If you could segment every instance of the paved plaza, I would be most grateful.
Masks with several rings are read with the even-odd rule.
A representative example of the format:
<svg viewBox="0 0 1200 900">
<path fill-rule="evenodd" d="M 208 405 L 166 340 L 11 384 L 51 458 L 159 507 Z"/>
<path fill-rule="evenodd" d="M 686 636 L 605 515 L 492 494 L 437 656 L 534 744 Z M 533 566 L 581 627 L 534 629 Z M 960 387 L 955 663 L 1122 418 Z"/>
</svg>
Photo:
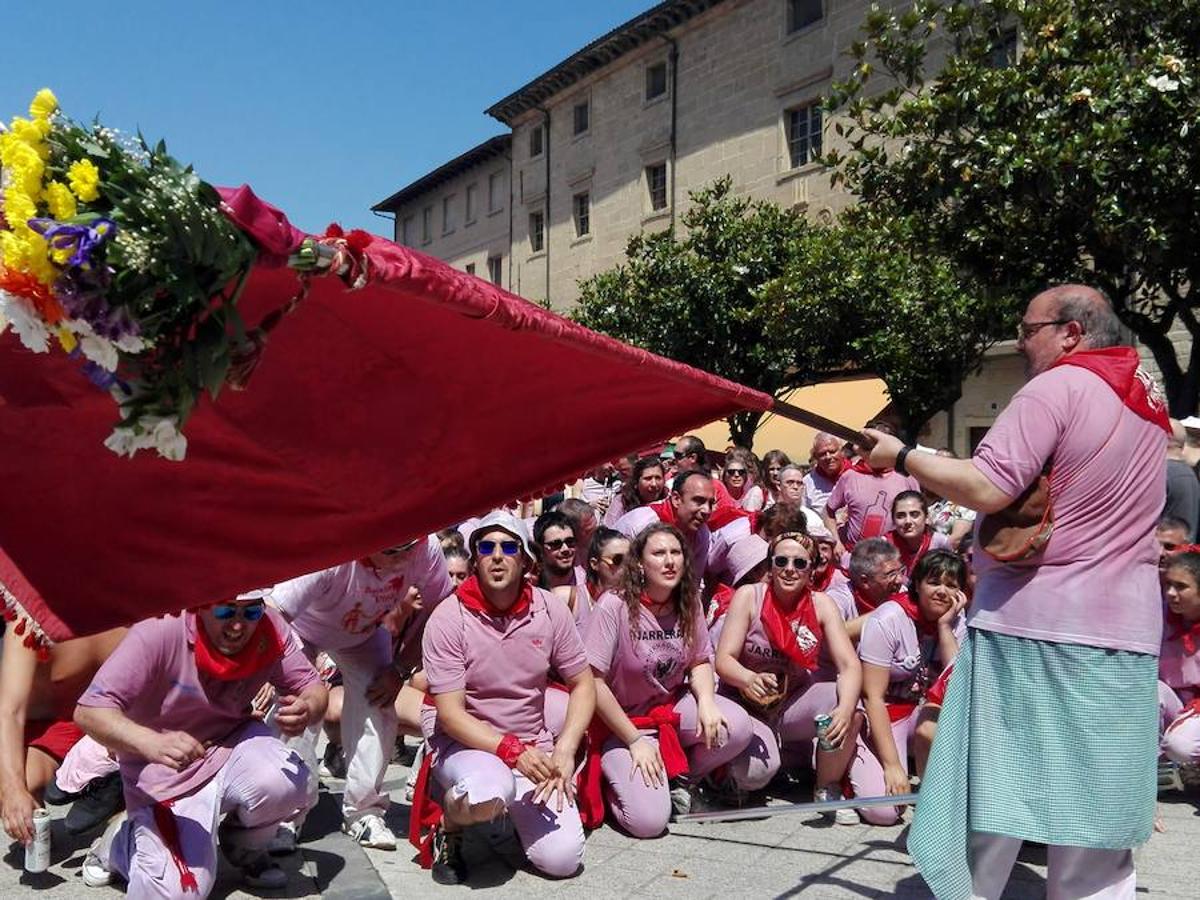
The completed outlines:
<svg viewBox="0 0 1200 900">
<path fill-rule="evenodd" d="M 729 898 L 733 897 L 920 898 L 931 896 L 904 853 L 907 827 L 829 826 L 813 815 L 785 815 L 757 821 L 712 825 L 672 825 L 670 835 L 656 840 L 633 840 L 606 826 L 588 836 L 584 870 L 577 878 L 560 882 L 546 880 L 512 864 L 520 856 L 510 832 L 501 825 L 472 834 L 467 856 L 474 864 L 469 885 L 453 888 L 434 885 L 428 873 L 419 869 L 407 842 L 395 852 L 364 851 L 339 832 L 336 821 L 342 782 L 327 779 L 320 803 L 307 824 L 301 853 L 283 861 L 292 878 L 286 890 L 248 895 L 238 889 L 237 872 L 224 866 L 213 898 L 279 897 L 372 900 L 394 897 L 463 896 L 486 888 L 488 897 L 650 897 Z M 1138 851 L 1139 898 L 1196 898 L 1200 875 L 1200 789 L 1184 791 L 1172 790 L 1160 794 L 1160 811 L 1167 830 Z M 0 898 L 39 895 L 54 899 L 118 897 L 117 888 L 90 889 L 83 885 L 79 872 L 90 839 L 70 841 L 55 824 L 52 869 L 34 877 L 21 872 L 22 853 L 10 849 L 0 866 Z M 1010 900 L 1044 898 L 1045 853 L 1041 848 L 1026 848 L 1006 896 Z M 397 834 L 407 834 L 408 805 L 394 801 L 387 819 Z M 394 798 L 402 798 L 408 769 L 393 764 L 387 781 Z"/>
</svg>

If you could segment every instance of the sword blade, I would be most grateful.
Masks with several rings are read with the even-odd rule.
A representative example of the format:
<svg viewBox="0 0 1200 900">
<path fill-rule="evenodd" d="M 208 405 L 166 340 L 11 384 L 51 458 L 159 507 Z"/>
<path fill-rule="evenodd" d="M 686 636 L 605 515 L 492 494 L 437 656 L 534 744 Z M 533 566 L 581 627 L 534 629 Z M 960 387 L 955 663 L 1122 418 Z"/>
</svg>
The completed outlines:
<svg viewBox="0 0 1200 900">
<path fill-rule="evenodd" d="M 677 823 L 689 823 L 702 824 L 762 818 L 788 814 L 832 812 L 841 809 L 855 809 L 886 806 L 916 806 L 918 795 L 910 793 L 903 795 L 844 799 L 821 802 L 800 803 L 680 815 L 675 819 Z"/>
</svg>

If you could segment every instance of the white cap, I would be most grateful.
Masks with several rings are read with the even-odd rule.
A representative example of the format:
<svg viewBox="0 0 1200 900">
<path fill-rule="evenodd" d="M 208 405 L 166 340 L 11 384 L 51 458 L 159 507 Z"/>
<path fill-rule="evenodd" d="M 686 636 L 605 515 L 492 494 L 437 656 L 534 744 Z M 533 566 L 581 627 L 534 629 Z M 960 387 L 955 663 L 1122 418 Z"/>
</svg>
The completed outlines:
<svg viewBox="0 0 1200 900">
<path fill-rule="evenodd" d="M 273 587 L 267 587 L 263 588 L 259 588 L 240 593 L 234 598 L 238 601 L 256 601 L 261 600 L 265 601 L 273 592 Z"/>
<path fill-rule="evenodd" d="M 536 561 L 530 547 L 530 540 L 527 529 L 523 521 L 517 518 L 507 511 L 495 510 L 482 519 L 471 532 L 467 542 L 472 556 L 475 552 L 475 546 L 478 540 L 490 531 L 500 530 L 508 533 L 518 540 L 525 555 L 532 561 Z"/>
</svg>

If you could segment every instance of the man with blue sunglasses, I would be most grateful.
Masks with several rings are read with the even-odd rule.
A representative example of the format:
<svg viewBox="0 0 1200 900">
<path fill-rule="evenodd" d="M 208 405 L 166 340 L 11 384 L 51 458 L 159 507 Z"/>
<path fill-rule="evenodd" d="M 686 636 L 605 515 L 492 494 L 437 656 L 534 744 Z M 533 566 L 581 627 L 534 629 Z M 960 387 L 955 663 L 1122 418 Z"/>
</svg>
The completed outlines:
<svg viewBox="0 0 1200 900">
<path fill-rule="evenodd" d="M 280 694 L 275 719 L 283 734 L 297 734 L 323 715 L 327 698 L 324 686 L 281 614 L 264 606 L 268 591 L 260 590 L 179 615 L 146 620 L 135 625 L 102 667 L 78 701 L 74 720 L 89 736 L 118 754 L 129 818 L 115 822 L 95 844 L 83 863 L 83 879 L 90 886 L 106 885 L 114 873 L 127 880 L 129 896 L 207 897 L 215 881 L 218 844 L 253 887 L 285 887 L 288 877 L 265 851 L 280 824 L 304 804 L 308 773 L 302 760 L 252 714 L 252 701 L 267 683 Z"/>
</svg>

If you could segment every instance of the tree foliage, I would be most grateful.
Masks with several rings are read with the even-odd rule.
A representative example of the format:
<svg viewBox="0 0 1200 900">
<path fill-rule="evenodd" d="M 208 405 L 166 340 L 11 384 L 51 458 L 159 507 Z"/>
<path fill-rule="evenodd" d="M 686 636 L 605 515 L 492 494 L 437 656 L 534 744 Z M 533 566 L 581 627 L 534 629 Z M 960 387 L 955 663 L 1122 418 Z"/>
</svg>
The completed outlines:
<svg viewBox="0 0 1200 900">
<path fill-rule="evenodd" d="M 864 202 L 853 214 L 860 219 L 919 222 L 912 232 L 988 284 L 1025 296 L 1052 281 L 1082 281 L 1106 290 L 1123 322 L 1151 349 L 1162 372 L 1174 415 L 1191 413 L 1200 398 L 1200 324 L 1191 290 L 1200 280 L 1200 81 L 1200 0 L 921 0 L 895 13 L 873 8 L 864 23 L 864 39 L 850 49 L 858 64 L 849 80 L 835 86 L 829 106 L 845 108 L 847 123 L 836 126 L 849 140 L 849 150 L 826 158 Z M 1181 366 L 1167 333 L 1180 321 L 1193 337 L 1189 358 Z"/>
<path fill-rule="evenodd" d="M 880 375 L 910 432 L 959 396 L 962 378 L 977 365 L 999 321 L 1012 313 L 1011 303 L 988 296 L 960 278 L 946 259 L 916 255 L 906 249 L 911 237 L 903 228 L 873 225 L 819 226 L 773 204 L 733 197 L 729 177 L 691 195 L 682 237 L 672 231 L 634 236 L 628 244 L 625 264 L 584 281 L 575 317 L 582 325 L 774 395 L 839 374 L 866 371 Z M 761 413 L 747 412 L 730 417 L 733 441 L 750 447 Z"/>
</svg>

